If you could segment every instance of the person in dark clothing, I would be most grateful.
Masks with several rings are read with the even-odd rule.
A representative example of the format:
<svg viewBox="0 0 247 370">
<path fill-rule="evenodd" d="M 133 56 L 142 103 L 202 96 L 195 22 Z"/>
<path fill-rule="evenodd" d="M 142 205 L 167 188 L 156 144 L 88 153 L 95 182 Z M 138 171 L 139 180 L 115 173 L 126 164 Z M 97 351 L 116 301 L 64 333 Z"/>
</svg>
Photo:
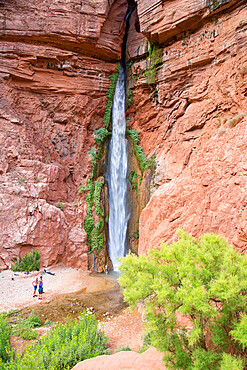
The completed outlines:
<svg viewBox="0 0 247 370">
<path fill-rule="evenodd" d="M 42 277 L 41 275 L 38 286 L 39 299 L 42 299 L 43 287 L 43 282 Z"/>
</svg>

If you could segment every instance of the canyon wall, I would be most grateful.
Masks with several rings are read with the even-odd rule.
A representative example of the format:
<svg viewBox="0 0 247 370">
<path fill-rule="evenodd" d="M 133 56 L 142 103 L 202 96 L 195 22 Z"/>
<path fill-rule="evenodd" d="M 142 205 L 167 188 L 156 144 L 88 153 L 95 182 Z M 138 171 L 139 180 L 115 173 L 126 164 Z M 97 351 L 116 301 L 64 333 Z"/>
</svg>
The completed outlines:
<svg viewBox="0 0 247 370">
<path fill-rule="evenodd" d="M 176 229 L 182 228 L 197 237 L 206 232 L 214 232 L 227 238 L 240 252 L 247 253 L 247 199 L 246 195 L 247 177 L 247 157 L 246 153 L 247 137 L 246 119 L 247 109 L 247 8 L 245 2 L 227 1 L 216 2 L 200 1 L 146 1 L 138 0 L 137 15 L 132 21 L 132 30 L 128 46 L 128 54 L 132 62 L 129 86 L 133 91 L 133 103 L 128 112 L 133 127 L 141 131 L 141 143 L 147 155 L 156 154 L 156 170 L 152 197 L 140 216 L 140 226 L 139 253 L 144 253 L 163 242 L 170 242 L 176 238 Z M 146 38 L 152 43 L 163 43 L 153 48 Z"/>
<path fill-rule="evenodd" d="M 86 244 L 86 234 L 83 226 L 86 213 L 85 197 L 77 195 L 78 186 L 85 183 L 91 170 L 90 157 L 87 153 L 95 144 L 93 130 L 102 127 L 106 103 L 106 95 L 109 85 L 109 75 L 112 74 L 121 55 L 121 46 L 125 25 L 125 16 L 128 3 L 124 0 L 100 0 L 95 1 L 63 0 L 50 1 L 42 0 L 26 1 L 0 0 L 0 196 L 0 269 L 9 267 L 13 257 L 23 256 L 26 252 L 38 249 L 41 253 L 41 266 L 63 261 L 66 265 L 87 269 L 88 265 L 88 248 Z"/>
<path fill-rule="evenodd" d="M 77 194 L 79 185 L 86 184 L 91 169 L 88 151 L 94 145 L 94 130 L 102 127 L 110 76 L 121 56 L 121 48 L 125 27 L 125 17 L 128 6 L 127 0 L 34 0 L 30 3 L 26 0 L 0 0 L 0 270 L 9 267 L 12 259 L 33 250 L 40 250 L 42 266 L 60 262 L 70 266 L 88 269 L 88 258 L 84 222 L 86 214 L 85 197 Z M 126 53 L 129 67 L 128 88 L 133 91 L 133 102 L 127 112 L 129 127 L 140 130 L 140 142 L 147 156 L 155 155 L 156 171 L 148 190 L 153 195 L 140 216 L 139 253 L 143 253 L 165 241 L 172 241 L 176 236 L 176 229 L 180 227 L 198 237 L 205 232 L 221 233 L 242 252 L 246 251 L 247 233 L 247 206 L 246 189 L 247 161 L 245 149 L 247 143 L 246 120 L 247 106 L 246 99 L 247 59 L 246 55 L 247 10 L 245 1 L 229 0 L 202 0 L 197 2 L 189 0 L 137 0 L 137 7 L 132 16 Z M 129 226 L 130 233 L 135 231 Z"/>
</svg>

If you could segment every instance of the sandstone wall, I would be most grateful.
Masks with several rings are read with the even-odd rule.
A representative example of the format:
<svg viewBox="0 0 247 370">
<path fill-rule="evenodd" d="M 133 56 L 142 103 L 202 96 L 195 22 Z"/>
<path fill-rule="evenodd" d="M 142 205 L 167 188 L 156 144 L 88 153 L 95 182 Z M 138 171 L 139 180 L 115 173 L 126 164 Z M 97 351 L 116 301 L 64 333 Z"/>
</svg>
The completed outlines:
<svg viewBox="0 0 247 370">
<path fill-rule="evenodd" d="M 10 266 L 11 259 L 34 249 L 41 250 L 41 264 L 46 265 L 58 262 L 86 269 L 88 265 L 86 235 L 83 227 L 86 211 L 85 199 L 76 195 L 79 185 L 85 184 L 90 170 L 90 158 L 87 153 L 94 144 L 93 130 L 103 126 L 103 119 L 106 103 L 106 94 L 109 84 L 109 75 L 113 72 L 120 57 L 127 5 L 126 0 L 99 0 L 95 1 L 59 0 L 52 1 L 41 0 L 27 1 L 1 0 L 0 6 L 0 190 L 0 269 Z"/>
<path fill-rule="evenodd" d="M 132 20 L 132 31 L 128 47 L 128 55 L 134 62 L 131 68 L 132 75 L 129 79 L 129 85 L 133 90 L 133 104 L 128 112 L 132 127 L 141 130 L 141 144 L 147 154 L 156 154 L 156 174 L 155 179 L 156 189 L 140 218 L 140 230 L 139 253 L 145 253 L 163 241 L 168 242 L 176 238 L 176 228 L 183 228 L 197 237 L 206 232 L 214 232 L 223 235 L 241 251 L 246 252 L 247 235 L 246 220 L 247 210 L 246 206 L 247 166 L 246 148 L 247 142 L 246 120 L 247 108 L 247 52 L 247 10 L 245 2 L 224 1 L 216 10 L 209 1 L 150 1 L 138 0 L 137 14 L 138 18 Z M 163 42 L 161 64 L 157 63 L 154 81 L 148 81 L 146 70 L 150 69 L 152 58 L 148 58 L 150 46 L 146 43 L 145 34 L 151 42 Z M 143 34 L 135 32 L 139 28 Z"/>
<path fill-rule="evenodd" d="M 12 258 L 35 249 L 41 250 L 42 264 L 47 265 L 61 261 L 69 266 L 87 268 L 88 260 L 85 231 L 83 227 L 86 211 L 85 199 L 77 194 L 78 185 L 85 184 L 91 170 L 88 150 L 94 145 L 93 130 L 102 127 L 109 79 L 121 54 L 121 46 L 125 23 L 125 16 L 128 5 L 126 0 L 56 0 L 52 1 L 0 0 L 0 268 L 9 267 Z M 198 236 L 207 231 L 224 234 L 241 252 L 246 250 L 246 178 L 247 164 L 245 152 L 246 142 L 246 93 L 247 63 L 246 56 L 247 8 L 244 0 L 203 0 L 199 1 L 183 0 L 137 0 L 137 9 L 132 17 L 127 48 L 127 57 L 134 62 L 128 84 L 133 90 L 133 103 L 126 114 L 131 117 L 130 126 L 140 130 L 141 145 L 147 155 L 156 154 L 156 172 L 152 184 L 152 198 L 141 214 L 139 252 L 143 253 L 164 241 L 173 240 L 178 226 Z M 146 40 L 156 44 L 160 54 L 154 69 L 152 48 Z"/>
</svg>

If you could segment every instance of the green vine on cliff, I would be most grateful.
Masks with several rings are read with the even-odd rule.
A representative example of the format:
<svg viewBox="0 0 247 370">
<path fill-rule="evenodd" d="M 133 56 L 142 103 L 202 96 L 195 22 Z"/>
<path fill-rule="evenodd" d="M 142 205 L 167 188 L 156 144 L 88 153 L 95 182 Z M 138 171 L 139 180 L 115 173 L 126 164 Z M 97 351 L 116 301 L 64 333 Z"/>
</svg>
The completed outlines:
<svg viewBox="0 0 247 370">
<path fill-rule="evenodd" d="M 104 181 L 102 176 L 99 181 L 94 181 L 97 173 L 98 167 L 98 163 L 102 157 L 104 153 L 104 143 L 106 139 L 110 134 L 102 133 L 99 128 L 96 133 L 95 140 L 99 145 L 98 149 L 92 147 L 88 153 L 92 157 L 91 164 L 91 172 L 87 181 L 86 187 L 85 185 L 80 186 L 78 190 L 78 194 L 80 194 L 87 191 L 86 198 L 87 210 L 87 214 L 84 223 L 84 228 L 86 232 L 87 236 L 87 243 L 90 248 L 89 254 L 97 250 L 97 253 L 99 253 L 103 245 L 103 236 L 102 232 L 104 225 L 104 211 L 101 207 L 101 191 Z M 99 218 L 99 222 L 95 223 L 93 215 L 93 206 L 95 202 L 95 210 L 96 214 Z"/>
<path fill-rule="evenodd" d="M 138 188 L 142 181 L 142 176 L 138 174 L 133 170 L 134 171 L 131 171 L 128 177 L 129 180 L 131 184 L 132 188 L 132 189 L 137 190 L 138 190 Z"/>
<path fill-rule="evenodd" d="M 109 88 L 107 92 L 107 101 L 105 113 L 103 121 L 105 127 L 94 130 L 94 137 L 97 148 L 91 147 L 88 153 L 91 158 L 91 172 L 89 175 L 86 185 L 81 185 L 78 190 L 78 194 L 86 192 L 87 214 L 83 225 L 87 235 L 87 243 L 90 248 L 89 254 L 95 251 L 99 253 L 103 246 L 103 236 L 104 222 L 108 221 L 103 219 L 105 218 L 104 211 L 101 206 L 101 192 L 104 180 L 101 176 L 100 181 L 94 180 L 97 174 L 99 161 L 102 159 L 104 152 L 104 146 L 106 139 L 112 134 L 107 128 L 111 120 L 111 113 L 114 95 L 117 82 L 119 75 L 120 65 L 117 63 L 116 72 L 109 76 L 110 82 Z M 95 224 L 93 209 L 94 204 L 95 206 L 95 212 L 99 219 Z"/>
<path fill-rule="evenodd" d="M 111 120 L 111 115 L 113 100 L 115 92 L 115 90 L 119 75 L 120 67 L 119 62 L 115 70 L 116 72 L 109 76 L 110 82 L 109 88 L 106 94 L 107 98 L 107 101 L 105 113 L 103 121 L 106 128 L 108 127 Z"/>
<path fill-rule="evenodd" d="M 160 45 L 156 43 L 152 44 L 148 41 L 147 42 L 148 54 L 147 58 L 149 66 L 148 67 L 144 73 L 146 77 L 147 81 L 147 83 L 151 85 L 156 83 L 157 81 L 157 73 L 159 68 L 162 64 L 163 50 L 163 48 L 159 46 Z"/>
<path fill-rule="evenodd" d="M 131 138 L 131 139 L 133 143 L 135 155 L 139 163 L 142 174 L 147 168 L 149 168 L 153 165 L 155 158 L 154 154 L 150 159 L 150 160 L 147 159 L 142 147 L 139 144 L 139 134 L 140 132 L 134 129 L 127 129 L 126 132 L 126 136 Z"/>
</svg>

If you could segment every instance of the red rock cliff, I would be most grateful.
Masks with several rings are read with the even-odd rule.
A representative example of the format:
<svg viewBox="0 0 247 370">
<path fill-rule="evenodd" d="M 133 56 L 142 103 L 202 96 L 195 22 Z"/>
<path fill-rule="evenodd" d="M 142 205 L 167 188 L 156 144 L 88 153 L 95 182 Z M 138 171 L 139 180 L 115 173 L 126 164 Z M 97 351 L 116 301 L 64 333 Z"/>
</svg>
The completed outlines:
<svg viewBox="0 0 247 370">
<path fill-rule="evenodd" d="M 83 198 L 77 196 L 78 186 L 85 182 L 90 171 L 88 151 L 94 143 L 93 130 L 102 126 L 110 75 L 115 68 L 115 62 L 120 58 L 127 6 L 127 0 L 60 0 L 52 1 L 0 0 L 0 269 L 9 266 L 12 258 L 34 249 L 41 250 L 42 264 L 46 265 L 60 261 L 70 266 L 86 268 L 88 263 L 86 236 L 83 226 L 86 208 Z M 129 85 L 133 90 L 133 103 L 129 109 L 130 125 L 141 131 L 141 143 L 147 155 L 156 154 L 156 170 L 152 197 L 141 215 L 139 252 L 143 253 L 164 241 L 173 240 L 178 226 L 198 236 L 209 230 L 226 236 L 240 251 L 245 251 L 247 239 L 246 177 L 247 173 L 246 142 L 246 94 L 247 63 L 246 56 L 247 11 L 245 1 L 230 0 L 182 1 L 137 0 L 137 10 L 131 20 L 127 50 L 128 58 L 134 61 Z M 157 44 L 152 54 L 147 40 Z"/>
<path fill-rule="evenodd" d="M 74 267 L 87 268 L 87 255 L 86 236 L 83 226 L 86 209 L 84 202 L 77 194 L 78 186 L 85 182 L 90 171 L 90 158 L 87 153 L 94 143 L 93 130 L 102 126 L 110 75 L 116 67 L 116 60 L 120 60 L 122 39 L 125 26 L 125 16 L 128 3 L 124 0 L 47 1 L 43 0 L 26 1 L 0 0 L 0 179 L 0 268 L 5 268 L 11 264 L 11 259 L 34 249 L 41 250 L 42 265 L 48 265 L 60 261 Z"/>
<path fill-rule="evenodd" d="M 138 18 L 132 20 L 132 30 L 128 46 L 128 55 L 134 62 L 129 86 L 133 89 L 133 104 L 129 110 L 132 126 L 141 131 L 141 144 L 147 154 L 156 154 L 156 172 L 154 180 L 155 187 L 152 197 L 140 216 L 140 229 L 139 252 L 143 254 L 163 241 L 168 242 L 176 238 L 176 228 L 182 228 L 197 237 L 206 232 L 213 232 L 223 235 L 241 251 L 246 253 L 247 235 L 247 158 L 246 151 L 247 141 L 246 120 L 247 108 L 247 22 L 247 12 L 246 3 L 242 1 L 180 1 L 152 1 L 138 0 L 137 14 Z M 153 60 L 159 56 L 148 57 L 149 46 L 144 36 L 152 42 L 161 43 L 162 48 L 157 49 L 161 54 L 155 68 Z M 139 28 L 142 34 L 135 32 Z"/>
</svg>

